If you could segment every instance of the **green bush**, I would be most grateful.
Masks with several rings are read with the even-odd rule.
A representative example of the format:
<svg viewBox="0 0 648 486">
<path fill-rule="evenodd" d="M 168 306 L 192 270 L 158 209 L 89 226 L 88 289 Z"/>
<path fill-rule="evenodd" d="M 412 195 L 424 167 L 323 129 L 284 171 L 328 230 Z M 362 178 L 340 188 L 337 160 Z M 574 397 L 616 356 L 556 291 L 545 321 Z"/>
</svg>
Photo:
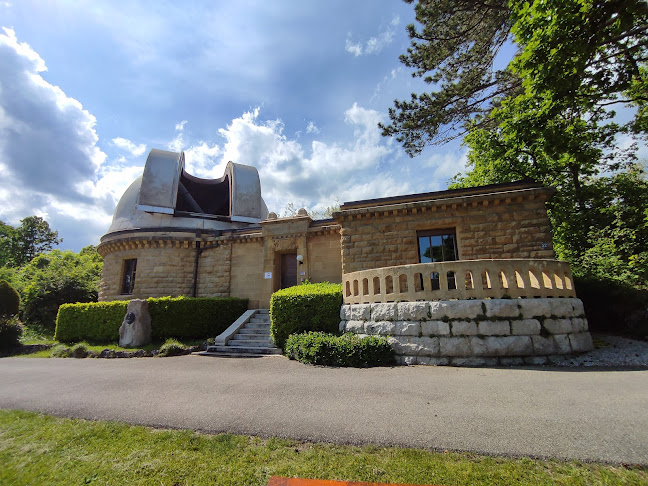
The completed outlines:
<svg viewBox="0 0 648 486">
<path fill-rule="evenodd" d="M 20 345 L 20 339 L 23 333 L 23 327 L 16 316 L 0 316 L 0 349 L 9 349 L 14 348 Z"/>
<path fill-rule="evenodd" d="M 88 355 L 88 351 L 87 344 L 82 342 L 83 343 L 78 343 L 73 346 L 70 350 L 70 353 L 72 357 L 77 358 L 86 358 Z"/>
<path fill-rule="evenodd" d="M 180 338 L 198 338 L 215 337 L 221 333 L 247 310 L 248 300 L 237 298 L 200 298 L 178 297 L 148 298 L 151 320 L 153 339 Z"/>
<path fill-rule="evenodd" d="M 0 280 L 0 316 L 10 316 L 17 315 L 19 311 L 20 301 L 20 297 L 17 291 L 5 280 Z"/>
<path fill-rule="evenodd" d="M 574 282 L 577 295 L 583 302 L 590 330 L 620 333 L 642 336 L 648 335 L 648 289 L 640 290 L 614 280 L 591 278 L 575 277 Z"/>
<path fill-rule="evenodd" d="M 247 299 L 231 298 L 207 298 L 166 297 L 148 299 L 153 339 L 161 340 L 172 337 L 179 338 L 199 338 L 214 337 L 222 332 L 247 310 Z M 118 342 L 119 338 L 119 330 L 127 310 L 128 301 L 114 301 L 110 302 L 75 304 L 64 304 L 60 306 L 56 327 L 55 339 L 61 342 L 73 342 L 84 340 L 94 343 Z"/>
<path fill-rule="evenodd" d="M 50 353 L 51 358 L 52 357 L 63 358 L 67 358 L 72 356 L 72 353 L 70 348 L 62 344 L 60 344 L 54 347 L 53 347 Z"/>
<path fill-rule="evenodd" d="M 167 339 L 163 345 L 161 346 L 159 351 L 158 356 L 163 357 L 176 356 L 183 355 L 187 353 L 187 348 L 181 343 L 174 339 Z"/>
<path fill-rule="evenodd" d="M 283 348 L 289 335 L 310 331 L 320 331 L 334 334 L 338 333 L 340 318 L 340 310 L 342 303 L 342 284 L 333 284 L 326 282 L 314 284 L 305 284 L 280 290 L 272 295 L 270 304 L 271 334 L 275 343 L 278 347 Z"/>
<path fill-rule="evenodd" d="M 23 302 L 22 317 L 25 322 L 45 325 L 51 328 L 55 325 L 59 306 L 66 303 L 74 303 L 97 302 L 98 288 L 102 266 L 102 260 L 93 247 L 86 247 L 79 254 L 69 251 L 54 250 L 48 253 L 37 256 L 21 269 L 19 273 L 19 279 L 22 283 L 20 290 Z"/>
<path fill-rule="evenodd" d="M 128 301 L 114 301 L 112 302 L 65 304 L 60 306 L 56 322 L 55 340 L 62 342 L 75 342 L 81 340 L 97 343 L 115 342 L 119 340 L 119 329 L 126 313 Z"/>
<path fill-rule="evenodd" d="M 285 354 L 291 359 L 295 359 L 304 363 L 329 366 L 347 366 L 356 367 L 379 366 L 388 366 L 395 364 L 394 352 L 386 338 L 382 337 L 372 336 L 361 338 L 349 332 L 341 336 L 336 336 L 320 332 L 309 332 L 289 336 L 285 346 Z"/>
</svg>

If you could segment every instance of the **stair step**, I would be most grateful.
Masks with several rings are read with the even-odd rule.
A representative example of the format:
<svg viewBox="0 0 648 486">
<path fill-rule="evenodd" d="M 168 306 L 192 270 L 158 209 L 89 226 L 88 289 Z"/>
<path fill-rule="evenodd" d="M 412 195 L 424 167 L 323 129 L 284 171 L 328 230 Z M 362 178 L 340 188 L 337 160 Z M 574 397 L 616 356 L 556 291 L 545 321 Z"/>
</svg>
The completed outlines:
<svg viewBox="0 0 648 486">
<path fill-rule="evenodd" d="M 239 341 L 270 341 L 270 338 L 271 339 L 269 334 L 264 335 L 254 334 L 238 334 L 234 336 L 233 336 L 230 341 L 234 340 Z"/>
<path fill-rule="evenodd" d="M 270 335 L 270 330 L 269 328 L 265 329 L 257 329 L 243 328 L 238 331 L 239 334 L 247 334 L 266 335 Z"/>
<path fill-rule="evenodd" d="M 269 330 L 270 326 L 267 324 L 262 324 L 258 323 L 250 324 L 248 323 L 245 327 L 245 329 L 258 330 Z"/>
<path fill-rule="evenodd" d="M 220 346 L 209 346 L 206 351 L 206 353 L 240 354 L 267 355 L 277 355 L 281 354 L 281 350 L 277 348 L 269 347 L 242 347 Z"/>
<path fill-rule="evenodd" d="M 227 346 L 235 347 L 272 347 L 273 345 L 270 340 L 229 340 Z"/>
</svg>

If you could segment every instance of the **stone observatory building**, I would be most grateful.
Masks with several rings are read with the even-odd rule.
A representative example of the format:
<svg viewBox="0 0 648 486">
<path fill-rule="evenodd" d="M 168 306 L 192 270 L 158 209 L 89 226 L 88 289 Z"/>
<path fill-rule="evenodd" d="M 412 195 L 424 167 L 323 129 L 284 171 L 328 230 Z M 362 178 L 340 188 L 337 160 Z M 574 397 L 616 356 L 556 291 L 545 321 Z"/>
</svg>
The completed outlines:
<svg viewBox="0 0 648 486">
<path fill-rule="evenodd" d="M 556 191 L 535 183 L 520 182 L 349 202 L 345 202 L 331 219 L 313 220 L 303 208 L 294 217 L 280 218 L 269 212 L 261 196 L 260 178 L 254 167 L 229 162 L 221 179 L 200 179 L 185 172 L 184 154 L 152 149 L 141 177 L 134 181 L 119 201 L 110 227 L 97 249 L 104 259 L 99 297 L 101 301 L 168 296 L 227 296 L 248 298 L 250 309 L 268 309 L 272 292 L 302 282 L 342 282 L 344 299 L 340 329 L 361 334 L 387 335 L 403 363 L 458 364 L 467 359 L 533 358 L 588 350 L 592 347 L 582 304 L 575 296 L 569 263 L 555 260 L 545 203 Z"/>
</svg>

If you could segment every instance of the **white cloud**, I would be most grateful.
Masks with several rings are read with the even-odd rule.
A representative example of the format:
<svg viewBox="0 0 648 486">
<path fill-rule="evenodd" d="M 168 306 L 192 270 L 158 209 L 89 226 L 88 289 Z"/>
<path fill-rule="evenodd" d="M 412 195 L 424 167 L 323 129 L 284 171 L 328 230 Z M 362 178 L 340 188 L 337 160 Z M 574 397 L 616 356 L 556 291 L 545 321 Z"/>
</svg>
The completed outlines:
<svg viewBox="0 0 648 486">
<path fill-rule="evenodd" d="M 364 55 L 377 54 L 390 44 L 393 40 L 395 29 L 400 23 L 400 19 L 397 15 L 386 28 L 376 36 L 373 36 L 364 42 L 352 42 L 350 38 L 347 38 L 345 42 L 345 50 L 357 57 Z"/>
<path fill-rule="evenodd" d="M 94 128 L 97 120 L 75 99 L 67 96 L 60 88 L 45 81 L 40 74 L 47 70 L 44 60 L 26 43 L 19 42 L 13 29 L 3 28 L 0 34 L 0 147 L 0 166 L 4 174 L 0 181 L 0 218 L 14 222 L 37 211 L 48 212 L 47 206 L 53 200 L 74 204 L 90 204 L 93 197 L 79 190 L 77 185 L 94 178 L 100 165 L 105 161 L 106 156 L 97 145 L 98 137 Z"/>
<path fill-rule="evenodd" d="M 448 185 L 443 183 L 448 181 L 457 174 L 465 174 L 468 161 L 467 155 L 469 150 L 463 150 L 461 151 L 453 151 L 449 152 L 432 154 L 423 162 L 422 166 L 431 169 L 431 177 L 436 181 L 433 190 L 442 190 Z"/>
<path fill-rule="evenodd" d="M 306 132 L 308 133 L 312 133 L 319 134 L 320 132 L 319 128 L 317 127 L 313 121 L 309 121 L 307 125 Z"/>
<path fill-rule="evenodd" d="M 187 120 L 184 120 L 179 123 L 175 125 L 175 130 L 178 131 L 183 131 L 184 127 L 188 122 Z"/>
<path fill-rule="evenodd" d="M 134 144 L 133 142 L 129 140 L 124 138 L 119 137 L 113 139 L 112 142 L 118 147 L 129 152 L 134 156 L 139 156 L 143 154 L 146 150 L 146 144 L 142 144 L 138 145 Z"/>
</svg>

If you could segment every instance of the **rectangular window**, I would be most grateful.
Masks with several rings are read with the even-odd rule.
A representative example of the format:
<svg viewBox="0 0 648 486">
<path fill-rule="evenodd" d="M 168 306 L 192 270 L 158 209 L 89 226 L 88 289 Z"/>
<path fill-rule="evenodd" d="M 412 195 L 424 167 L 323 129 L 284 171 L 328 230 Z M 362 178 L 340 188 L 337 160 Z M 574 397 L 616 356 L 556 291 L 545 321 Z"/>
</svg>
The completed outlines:
<svg viewBox="0 0 648 486">
<path fill-rule="evenodd" d="M 122 284 L 121 294 L 132 294 L 134 289 L 137 263 L 137 259 L 129 259 L 124 261 L 124 271 L 123 275 Z"/>
<path fill-rule="evenodd" d="M 425 263 L 448 261 L 454 261 L 458 259 L 456 240 L 456 234 L 454 229 L 442 229 L 444 230 L 422 231 L 417 232 L 419 252 L 419 263 Z"/>
</svg>

